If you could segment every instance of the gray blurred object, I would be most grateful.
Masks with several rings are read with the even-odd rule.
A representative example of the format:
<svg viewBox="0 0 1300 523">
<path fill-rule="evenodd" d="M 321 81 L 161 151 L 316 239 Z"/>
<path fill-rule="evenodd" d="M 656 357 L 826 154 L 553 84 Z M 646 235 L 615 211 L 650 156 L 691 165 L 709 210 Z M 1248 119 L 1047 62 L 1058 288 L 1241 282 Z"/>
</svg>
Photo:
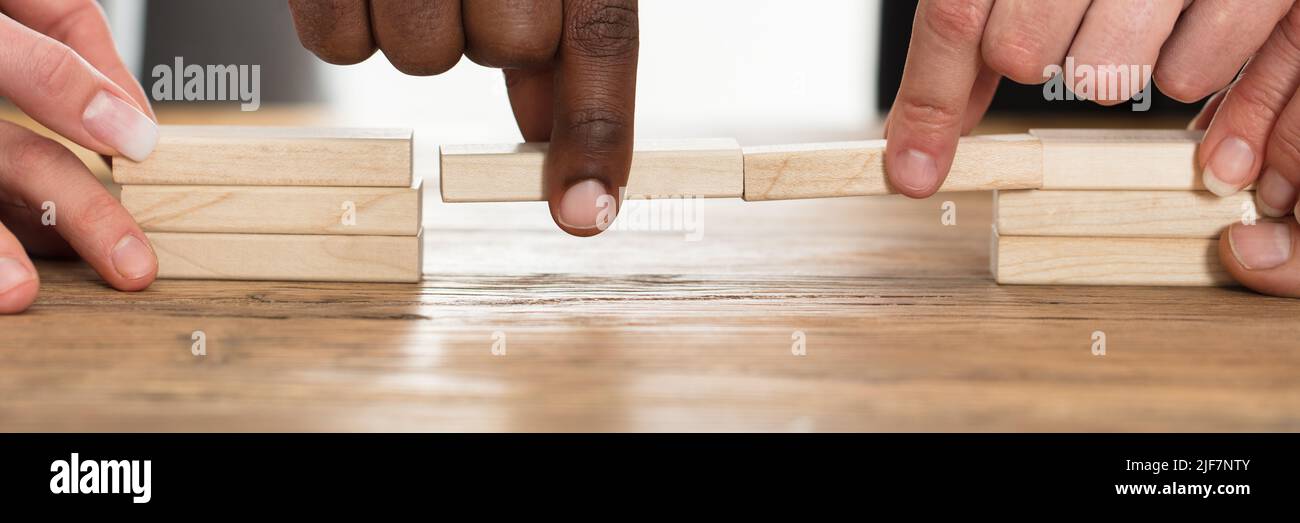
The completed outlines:
<svg viewBox="0 0 1300 523">
<path fill-rule="evenodd" d="M 179 55 L 186 65 L 261 65 L 261 103 L 307 103 L 324 101 L 324 93 L 318 82 L 318 74 L 323 64 L 301 46 L 297 38 L 286 0 L 101 0 L 112 24 L 119 50 L 148 93 L 154 80 L 149 74 L 157 63 L 171 66 Z"/>
</svg>

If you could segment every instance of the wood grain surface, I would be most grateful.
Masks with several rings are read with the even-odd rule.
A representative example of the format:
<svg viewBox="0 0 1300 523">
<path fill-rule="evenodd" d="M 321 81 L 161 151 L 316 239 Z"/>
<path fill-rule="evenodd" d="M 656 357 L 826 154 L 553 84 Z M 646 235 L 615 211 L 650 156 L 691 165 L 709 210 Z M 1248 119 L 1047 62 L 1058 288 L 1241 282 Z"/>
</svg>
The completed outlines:
<svg viewBox="0 0 1300 523">
<path fill-rule="evenodd" d="M 854 142 L 822 143 L 751 147 L 744 149 L 745 200 L 754 201 L 893 194 L 897 192 L 888 181 L 884 166 L 885 140 L 870 140 Z M 964 137 L 960 140 L 949 173 L 940 190 L 946 192 L 1041 188 L 1043 184 L 1043 154 L 1039 140 L 1027 134 Z"/>
<path fill-rule="evenodd" d="M 747 431 L 1297 431 L 1300 422 L 1300 302 L 1261 296 L 1239 288 L 998 287 L 988 273 L 991 195 L 973 192 L 914 202 L 897 196 L 768 202 L 703 201 L 703 237 L 689 242 L 680 231 L 614 231 L 589 240 L 566 237 L 550 223 L 545 203 L 441 204 L 433 177 L 426 177 L 425 280 L 421 285 L 161 281 L 142 293 L 113 292 L 80 262 L 41 261 L 42 295 L 28 314 L 0 318 L 0 431 Z M 957 225 L 940 225 L 943 200 L 956 204 Z M 1107 335 L 1107 355 L 1090 354 L 1095 330 Z M 206 334 L 207 356 L 192 356 L 192 333 Z M 1045 123 L 1016 121 L 999 126 L 1025 129 Z M 505 340 L 504 355 L 493 355 L 494 335 Z M 791 350 L 802 332 L 806 355 Z"/>
</svg>

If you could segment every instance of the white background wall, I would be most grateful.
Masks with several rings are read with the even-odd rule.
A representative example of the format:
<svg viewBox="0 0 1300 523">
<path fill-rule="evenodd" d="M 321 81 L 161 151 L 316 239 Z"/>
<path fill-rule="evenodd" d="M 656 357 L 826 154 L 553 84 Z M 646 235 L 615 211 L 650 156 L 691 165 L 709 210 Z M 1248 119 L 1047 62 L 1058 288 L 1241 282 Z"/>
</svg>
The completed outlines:
<svg viewBox="0 0 1300 523">
<path fill-rule="evenodd" d="M 640 9 L 642 39 L 638 87 L 637 138 L 738 137 L 744 145 L 864 138 L 873 128 L 880 0 L 641 0 Z M 440 143 L 487 143 L 520 141 L 499 71 L 485 69 L 465 59 L 449 73 L 433 78 L 411 78 L 396 72 L 379 53 L 365 63 L 349 67 L 327 67 L 324 73 L 331 106 L 342 125 L 415 127 L 422 138 Z"/>
</svg>

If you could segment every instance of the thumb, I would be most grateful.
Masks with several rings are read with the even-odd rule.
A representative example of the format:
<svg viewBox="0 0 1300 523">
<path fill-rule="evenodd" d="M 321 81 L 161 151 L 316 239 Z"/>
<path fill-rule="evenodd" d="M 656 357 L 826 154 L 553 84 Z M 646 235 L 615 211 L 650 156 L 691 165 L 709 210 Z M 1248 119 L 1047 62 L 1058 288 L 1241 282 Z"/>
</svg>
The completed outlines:
<svg viewBox="0 0 1300 523">
<path fill-rule="evenodd" d="M 1297 244 L 1300 237 L 1300 225 L 1290 219 L 1279 222 L 1261 221 L 1250 225 L 1239 223 L 1234 224 L 1221 236 L 1219 244 L 1219 255 L 1222 264 L 1233 278 L 1245 286 L 1262 293 L 1282 297 L 1300 298 L 1300 256 L 1296 255 L 1300 248 Z"/>
</svg>

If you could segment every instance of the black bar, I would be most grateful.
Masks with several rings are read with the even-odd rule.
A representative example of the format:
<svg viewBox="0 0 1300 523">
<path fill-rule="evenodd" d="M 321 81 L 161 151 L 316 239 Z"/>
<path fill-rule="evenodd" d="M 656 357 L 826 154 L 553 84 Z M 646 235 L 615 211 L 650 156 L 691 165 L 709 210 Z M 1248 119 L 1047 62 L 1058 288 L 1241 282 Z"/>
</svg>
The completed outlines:
<svg viewBox="0 0 1300 523">
<path fill-rule="evenodd" d="M 827 503 L 851 503 L 866 496 L 883 504 L 970 501 L 1006 503 L 1033 502 L 1188 509 L 1255 507 L 1287 502 L 1297 493 L 1297 435 L 1071 434 L 672 435 L 464 435 L 332 434 L 274 435 L 178 434 L 40 435 L 0 435 L 0 459 L 5 464 L 0 497 L 8 505 L 161 511 L 202 505 L 221 498 L 223 507 L 320 503 L 394 506 L 417 504 L 434 494 L 440 509 L 509 499 L 552 504 L 563 496 L 659 497 L 668 488 L 673 503 L 730 499 L 746 503 L 805 503 L 812 497 Z M 52 463 L 70 461 L 74 452 L 83 466 L 86 461 L 149 460 L 149 502 L 133 503 L 134 494 L 51 493 Z M 1236 489 L 1234 494 L 1116 494 L 1117 485 L 1194 486 Z"/>
</svg>

